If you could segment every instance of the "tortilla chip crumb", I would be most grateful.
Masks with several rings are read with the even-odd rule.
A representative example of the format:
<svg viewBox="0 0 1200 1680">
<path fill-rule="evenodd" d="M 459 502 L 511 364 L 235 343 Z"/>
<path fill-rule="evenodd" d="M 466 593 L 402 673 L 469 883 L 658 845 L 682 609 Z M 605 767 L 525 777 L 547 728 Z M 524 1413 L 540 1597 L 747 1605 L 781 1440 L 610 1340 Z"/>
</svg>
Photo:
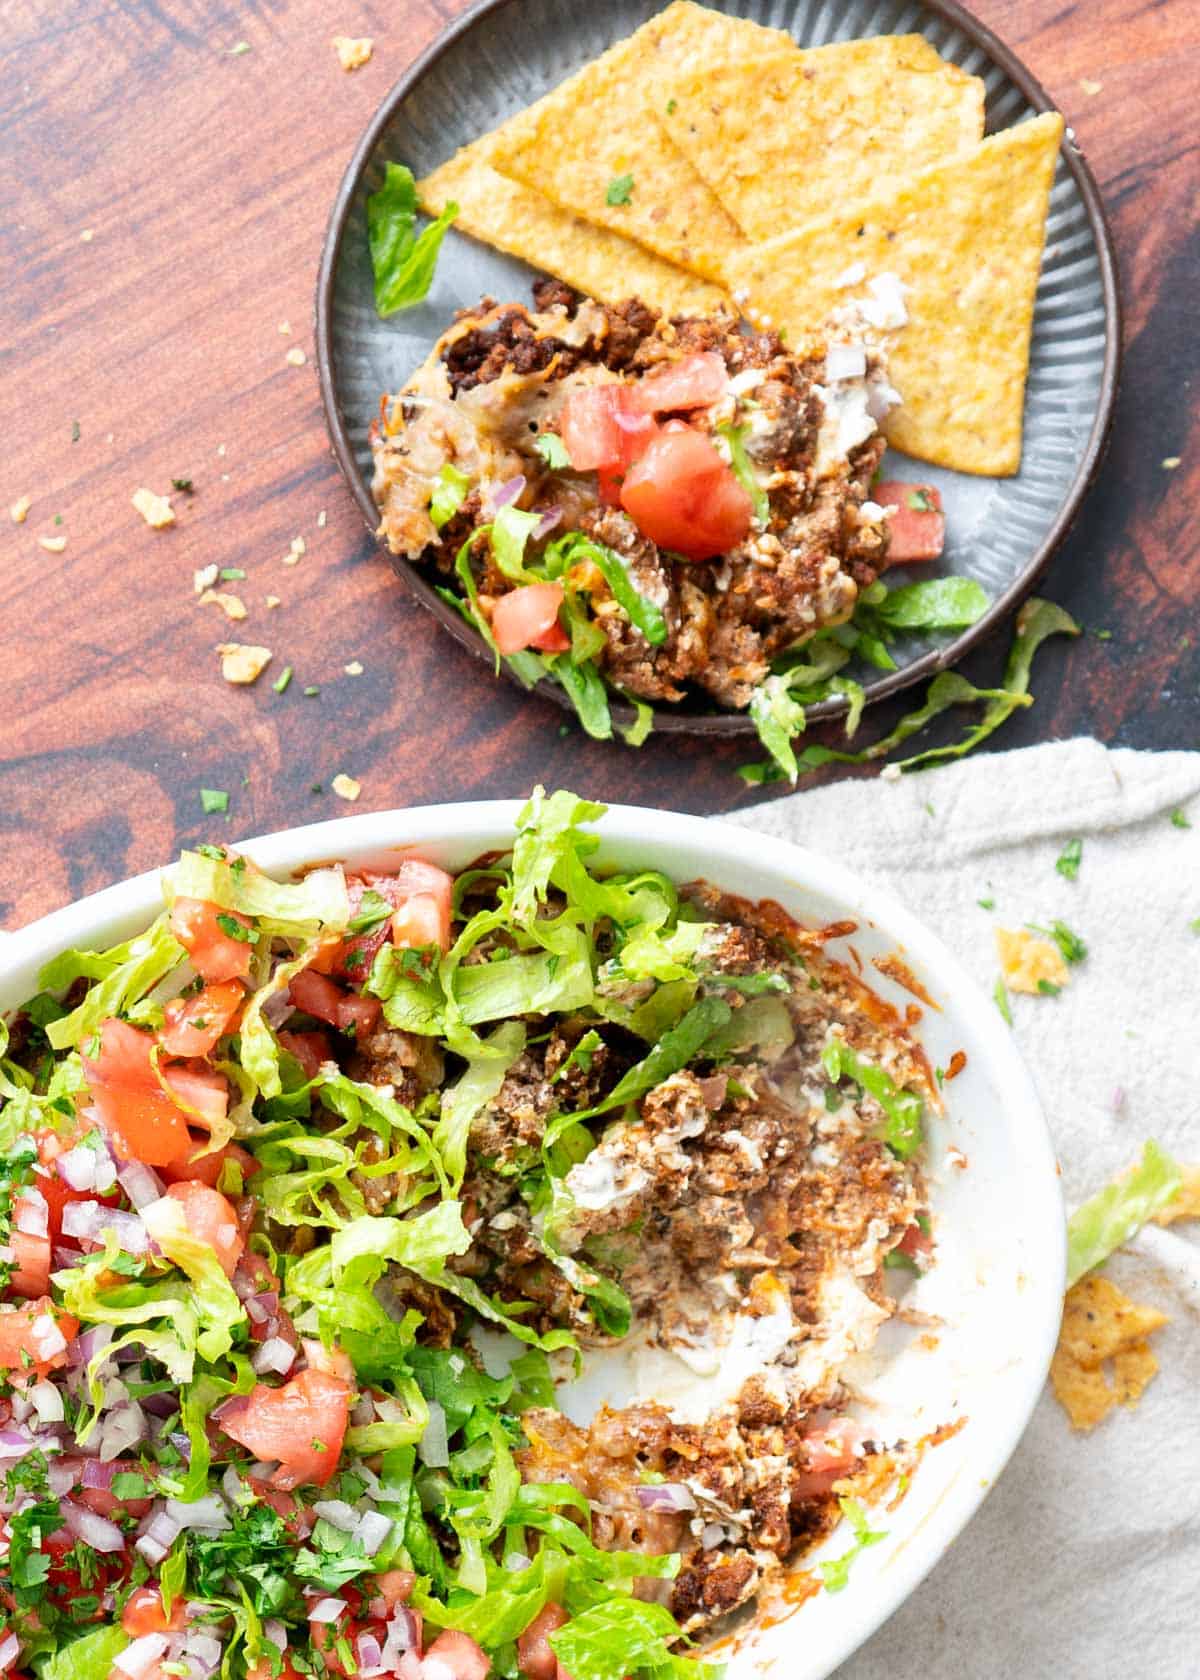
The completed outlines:
<svg viewBox="0 0 1200 1680">
<path fill-rule="evenodd" d="M 361 790 L 361 783 L 346 774 L 340 773 L 333 777 L 330 785 L 332 790 L 338 797 L 350 802 L 356 801 L 359 797 Z"/>
<path fill-rule="evenodd" d="M 265 599 L 265 606 L 269 609 L 277 608 L 281 603 L 281 598 L 275 595 L 268 595 Z"/>
<path fill-rule="evenodd" d="M 38 543 L 45 550 L 52 553 L 62 553 L 67 545 L 67 536 L 38 536 Z"/>
<path fill-rule="evenodd" d="M 198 595 L 202 595 L 216 583 L 219 575 L 219 569 L 214 562 L 193 572 L 193 582 L 194 592 Z"/>
<path fill-rule="evenodd" d="M 272 658 L 272 651 L 265 647 L 232 643 L 218 644 L 217 652 L 221 655 L 221 675 L 230 684 L 244 685 L 253 683 L 260 675 Z"/>
<path fill-rule="evenodd" d="M 1181 457 L 1176 456 L 1172 456 L 1163 459 L 1161 465 L 1166 470 L 1175 470 L 1181 463 Z"/>
<path fill-rule="evenodd" d="M 332 43 L 343 71 L 349 73 L 366 64 L 371 58 L 373 51 L 373 38 L 353 38 L 339 35 L 332 38 Z"/>
<path fill-rule="evenodd" d="M 295 366 L 303 366 L 307 361 L 307 357 L 305 351 L 301 348 L 297 346 L 288 350 L 285 358 L 288 364 Z"/>
<path fill-rule="evenodd" d="M 355 676 L 363 675 L 364 668 L 360 661 L 354 660 L 345 665 L 344 670 L 346 675 Z"/>
<path fill-rule="evenodd" d="M 154 529 L 161 529 L 175 524 L 175 515 L 168 497 L 160 496 L 145 488 L 138 488 L 131 497 L 132 504 L 150 527 Z"/>
<path fill-rule="evenodd" d="M 94 230 L 89 228 L 81 231 L 80 236 L 80 240 L 86 243 L 90 243 L 94 237 Z"/>
<path fill-rule="evenodd" d="M 1024 929 L 1014 930 L 997 927 L 995 931 L 995 943 L 1004 980 L 1010 991 L 1037 995 L 1043 990 L 1043 982 L 1060 989 L 1069 981 L 1068 967 L 1057 945 Z"/>
<path fill-rule="evenodd" d="M 288 553 L 282 557 L 282 563 L 287 566 L 294 566 L 307 551 L 305 539 L 301 535 L 292 539 Z"/>
<path fill-rule="evenodd" d="M 318 528 L 323 529 L 327 526 L 327 511 L 322 509 L 319 513 L 316 521 Z"/>
<path fill-rule="evenodd" d="M 32 506 L 32 498 L 27 495 L 22 495 L 10 506 L 10 516 L 13 523 L 19 524 L 24 523 Z"/>
<path fill-rule="evenodd" d="M 1138 1305 L 1123 1294 L 1110 1280 L 1091 1274 L 1078 1281 L 1067 1293 L 1059 1341 L 1050 1370 L 1053 1392 L 1066 1411 L 1073 1428 L 1085 1432 L 1095 1428 L 1115 1405 L 1134 1406 L 1159 1368 L 1146 1337 L 1170 1320 L 1153 1307 Z M 1112 1381 L 1104 1368 L 1111 1361 Z"/>
<path fill-rule="evenodd" d="M 290 323 L 286 320 L 282 320 L 278 326 L 278 331 L 281 335 L 290 336 L 292 330 Z"/>
<path fill-rule="evenodd" d="M 1153 1216 L 1154 1222 L 1162 1226 L 1167 1226 L 1181 1219 L 1200 1219 L 1200 1165 L 1184 1164 L 1179 1167 L 1182 1183 L 1175 1196 Z"/>
<path fill-rule="evenodd" d="M 1079 87 L 1084 94 L 1088 96 L 1093 96 L 1099 93 L 1102 89 L 1103 84 L 1101 82 L 1082 77 L 1079 82 Z"/>
<path fill-rule="evenodd" d="M 217 604 L 230 620 L 239 621 L 247 617 L 247 609 L 240 597 L 235 594 L 217 591 L 208 587 L 200 596 L 198 605 Z"/>
</svg>

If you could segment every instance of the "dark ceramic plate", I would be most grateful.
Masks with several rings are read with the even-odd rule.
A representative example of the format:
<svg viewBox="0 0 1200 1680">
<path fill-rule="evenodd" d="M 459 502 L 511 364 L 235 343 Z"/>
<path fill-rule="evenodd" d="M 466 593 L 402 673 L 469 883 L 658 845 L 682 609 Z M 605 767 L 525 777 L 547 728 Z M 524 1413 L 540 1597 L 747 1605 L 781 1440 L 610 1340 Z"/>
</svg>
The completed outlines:
<svg viewBox="0 0 1200 1680">
<path fill-rule="evenodd" d="M 369 528 L 376 529 L 367 433 L 383 392 L 396 390 L 427 355 L 456 308 L 476 303 L 484 292 L 501 299 L 527 299 L 534 270 L 450 229 L 429 295 L 422 304 L 384 322 L 375 313 L 365 227 L 365 198 L 379 186 L 386 160 L 405 161 L 418 177 L 555 85 L 663 8 L 659 0 L 485 0 L 450 28 L 409 68 L 384 101 L 355 150 L 333 206 L 317 281 L 316 338 L 323 400 L 336 455 Z M 1100 457 L 1115 395 L 1120 343 L 1120 311 L 1114 255 L 1096 184 L 1068 129 L 1051 194 L 1045 257 L 1037 295 L 1020 472 L 1008 479 L 976 478 L 922 465 L 913 471 L 940 488 L 948 517 L 944 570 L 977 578 L 993 601 L 983 619 L 955 638 L 912 637 L 897 648 L 898 670 L 884 675 L 863 671 L 868 700 L 879 699 L 953 664 L 1016 609 L 1035 583 L 1068 529 Z M 723 9 L 790 32 L 802 47 L 865 35 L 919 31 L 948 59 L 985 80 L 989 133 L 1053 107 L 1045 91 L 1010 50 L 951 0 L 732 0 Z M 749 718 L 696 701 L 690 708 L 657 708 L 655 730 L 728 735 L 753 731 Z M 484 644 L 409 563 L 392 560 L 401 581 L 462 645 L 491 663 Z M 829 701 L 809 709 L 813 719 L 842 713 L 844 702 Z M 914 476 L 893 451 L 889 472 L 901 478 Z M 569 704 L 557 684 L 541 685 L 560 704 Z"/>
</svg>

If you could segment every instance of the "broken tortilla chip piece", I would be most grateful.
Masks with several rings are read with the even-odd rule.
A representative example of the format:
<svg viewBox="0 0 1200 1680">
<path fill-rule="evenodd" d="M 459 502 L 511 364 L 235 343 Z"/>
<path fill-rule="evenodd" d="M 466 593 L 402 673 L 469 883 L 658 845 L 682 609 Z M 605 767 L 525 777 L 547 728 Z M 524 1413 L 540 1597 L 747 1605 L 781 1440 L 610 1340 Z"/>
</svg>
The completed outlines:
<svg viewBox="0 0 1200 1680">
<path fill-rule="evenodd" d="M 1057 945 L 1025 929 L 1013 930 L 997 926 L 994 931 L 994 939 L 1004 981 L 1011 991 L 1038 995 L 1047 986 L 1059 989 L 1069 981 L 1069 969 Z"/>
<path fill-rule="evenodd" d="M 749 238 L 758 242 L 827 214 L 830 205 L 870 198 L 899 171 L 907 174 L 976 146 L 983 136 L 985 90 L 981 80 L 946 62 L 921 35 L 880 35 L 801 51 L 793 46 L 754 58 L 696 67 L 661 82 L 667 98 L 655 101 L 655 115 L 668 136 Z"/>
<path fill-rule="evenodd" d="M 454 227 L 554 275 L 587 296 L 614 303 L 635 295 L 663 314 L 710 313 L 729 300 L 721 289 L 650 253 L 629 240 L 597 228 L 564 211 L 543 196 L 497 173 L 491 166 L 491 141 L 487 138 L 466 147 L 416 185 L 421 208 L 436 217 L 452 199 L 460 206 Z"/>
<path fill-rule="evenodd" d="M 1109 1280 L 1089 1273 L 1067 1292 L 1059 1340 L 1050 1371 L 1053 1390 L 1076 1430 L 1086 1431 L 1095 1427 L 1115 1405 L 1134 1406 L 1159 1368 L 1146 1337 L 1170 1321 L 1161 1311 L 1135 1303 Z M 1111 1382 L 1104 1367 L 1111 1360 L 1113 1376 Z"/>
<path fill-rule="evenodd" d="M 640 243 L 643 247 L 706 278 L 718 281 L 733 250 L 742 242 L 742 231 L 679 150 L 654 121 L 656 107 L 670 96 L 662 89 L 670 76 L 703 73 L 737 58 L 793 46 L 788 35 L 681 0 L 672 5 L 496 131 L 495 167 L 503 174 L 543 194 L 577 216 Z"/>
<path fill-rule="evenodd" d="M 976 149 L 898 181 L 887 191 L 742 252 L 728 265 L 727 281 L 737 300 L 748 299 L 751 311 L 789 329 L 794 343 L 833 310 L 855 300 L 846 272 L 862 273 L 868 286 L 886 274 L 903 285 L 905 322 L 886 316 L 889 375 L 904 401 L 883 422 L 889 443 L 917 458 L 973 474 L 1004 475 L 1016 472 L 1020 461 L 1025 380 L 1049 195 L 1063 124 L 1058 113 L 1047 113 L 984 139 Z"/>
<path fill-rule="evenodd" d="M 1179 1169 L 1182 1182 L 1176 1195 L 1152 1217 L 1155 1223 L 1166 1226 L 1183 1219 L 1200 1219 L 1200 1165 L 1181 1165 Z"/>
</svg>

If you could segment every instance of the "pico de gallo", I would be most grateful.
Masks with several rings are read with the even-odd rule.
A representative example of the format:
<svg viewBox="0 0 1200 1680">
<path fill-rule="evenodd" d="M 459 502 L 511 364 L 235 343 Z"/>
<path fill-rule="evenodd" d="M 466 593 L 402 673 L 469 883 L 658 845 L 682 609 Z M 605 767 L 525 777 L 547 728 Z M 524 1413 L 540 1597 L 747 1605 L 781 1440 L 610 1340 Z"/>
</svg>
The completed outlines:
<svg viewBox="0 0 1200 1680">
<path fill-rule="evenodd" d="M 313 1675 L 411 1680 L 716 1680 L 688 1639 L 755 1594 L 778 1562 L 835 1526 L 857 1484 L 905 1454 L 848 1417 L 834 1368 L 801 1391 L 762 1376 L 828 1307 L 812 1260 L 739 1216 L 702 1238 L 695 1221 L 706 1196 L 816 1197 L 814 1173 L 841 1187 L 846 1205 L 823 1239 L 844 1300 L 837 1242 L 872 1243 L 873 1265 L 927 1266 L 933 1247 L 918 1159 L 923 1102 L 937 1100 L 907 1033 L 798 926 L 700 886 L 685 894 L 659 873 L 599 874 L 587 825 L 603 808 L 539 789 L 520 817 L 511 850 L 454 874 L 416 856 L 369 868 L 327 866 L 278 882 L 226 846 L 199 846 L 165 877 L 165 907 L 146 930 L 104 951 L 63 951 L 3 1029 L 0 1066 L 0 1672 L 66 1680 L 284 1680 Z M 729 1334 L 747 1340 L 758 1385 L 718 1397 L 711 1417 L 646 1400 L 579 1426 L 559 1411 L 556 1387 L 587 1347 L 622 1342 L 649 1321 L 669 1344 L 667 1265 L 744 1291 Z M 812 1121 L 786 1069 L 817 1068 L 821 1157 Z M 886 1316 L 856 1285 L 851 1346 Z M 839 1136 L 856 1140 L 836 1172 L 823 1162 Z M 761 1477 L 770 1438 L 774 1504 Z M 768 1145 L 783 1179 L 760 1172 Z"/>
</svg>

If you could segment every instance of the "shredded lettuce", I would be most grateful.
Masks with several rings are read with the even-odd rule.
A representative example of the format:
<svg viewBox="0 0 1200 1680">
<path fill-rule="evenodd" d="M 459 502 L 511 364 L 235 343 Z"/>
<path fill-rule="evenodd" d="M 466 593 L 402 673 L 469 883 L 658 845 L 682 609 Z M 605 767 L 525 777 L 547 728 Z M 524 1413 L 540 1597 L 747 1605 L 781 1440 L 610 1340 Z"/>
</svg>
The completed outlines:
<svg viewBox="0 0 1200 1680">
<path fill-rule="evenodd" d="M 833 1038 L 826 1045 L 822 1054 L 822 1062 L 829 1079 L 835 1083 L 842 1077 L 850 1078 L 879 1103 L 886 1116 L 885 1141 L 894 1154 L 906 1159 L 920 1147 L 923 1137 L 924 1102 L 916 1093 L 899 1088 L 885 1070 L 861 1057 L 841 1039 Z"/>
<path fill-rule="evenodd" d="M 414 234 L 418 199 L 413 175 L 406 166 L 388 161 L 382 186 L 366 200 L 367 233 L 374 278 L 374 297 L 377 311 L 383 318 L 417 303 L 428 294 L 445 232 L 458 214 L 458 204 L 450 200 L 439 216 L 418 235 Z"/>
<path fill-rule="evenodd" d="M 848 1583 L 850 1568 L 863 1551 L 887 1538 L 887 1531 L 872 1531 L 862 1506 L 855 1498 L 840 1497 L 838 1502 L 843 1515 L 850 1524 L 855 1541 L 849 1550 L 837 1559 L 822 1562 L 819 1566 L 826 1590 L 833 1593 L 843 1590 Z"/>
<path fill-rule="evenodd" d="M 202 899 L 252 918 L 266 934 L 304 944 L 322 932 L 344 929 L 350 918 L 350 905 L 341 866 L 313 870 L 300 881 L 277 882 L 243 857 L 228 858 L 187 850 L 168 877 L 170 895 Z"/>
<path fill-rule="evenodd" d="M 588 561 L 601 572 L 613 598 L 636 628 L 651 645 L 661 645 L 667 638 L 666 620 L 658 603 L 639 591 L 625 559 L 614 550 L 576 530 L 559 539 L 548 548 L 546 555 L 547 576 L 558 578 L 569 566 Z"/>
<path fill-rule="evenodd" d="M 465 1174 L 467 1142 L 472 1124 L 498 1094 L 510 1067 L 525 1048 L 526 1029 L 520 1021 L 507 1020 L 492 1033 L 486 1042 L 490 1051 L 499 1051 L 501 1055 L 470 1059 L 458 1082 L 442 1093 L 440 1116 L 434 1134 L 433 1143 L 441 1158 L 451 1185 L 457 1189 Z"/>
<path fill-rule="evenodd" d="M 1140 1163 L 1102 1189 L 1078 1208 L 1068 1221 L 1068 1288 L 1107 1259 L 1177 1194 L 1183 1180 L 1176 1162 L 1153 1139 L 1145 1143 Z"/>
<path fill-rule="evenodd" d="M 549 1642 L 563 1668 L 569 1671 L 573 1680 L 613 1680 L 613 1676 L 649 1674 L 656 1680 L 719 1680 L 724 1666 L 682 1656 L 671 1649 L 679 1637 L 678 1625 L 669 1611 L 660 1604 L 615 1595 L 584 1610 L 551 1636 Z"/>
<path fill-rule="evenodd" d="M 749 426 L 737 426 L 731 422 L 718 426 L 717 431 L 728 447 L 731 467 L 735 476 L 751 498 L 753 515 L 758 524 L 765 526 L 770 519 L 770 500 L 761 484 L 756 469 L 746 449 L 746 438 L 749 434 Z"/>
<path fill-rule="evenodd" d="M 471 482 L 470 476 L 447 462 L 443 464 L 434 482 L 429 509 L 431 521 L 436 529 L 441 530 L 454 516 L 465 501 Z"/>
<path fill-rule="evenodd" d="M 70 1642 L 61 1644 L 49 1656 L 41 1668 L 41 1680 L 108 1680 L 117 1656 L 129 1646 L 130 1639 L 118 1623 L 93 1628 Z"/>
<path fill-rule="evenodd" d="M 946 629 L 966 627 L 976 622 L 988 608 L 990 598 L 976 580 L 958 575 L 927 579 L 889 591 L 874 610 L 886 624 L 896 629 Z"/>
<path fill-rule="evenodd" d="M 45 966 L 39 976 L 39 988 L 52 994 L 64 991 L 80 977 L 92 982 L 84 999 L 73 1011 L 47 1023 L 45 1030 L 48 1041 L 56 1051 L 76 1047 L 92 1036 L 106 1018 L 120 1015 L 187 959 L 187 953 L 171 932 L 168 918 L 164 913 L 145 932 L 102 953 L 75 950 L 62 953 Z"/>
</svg>

